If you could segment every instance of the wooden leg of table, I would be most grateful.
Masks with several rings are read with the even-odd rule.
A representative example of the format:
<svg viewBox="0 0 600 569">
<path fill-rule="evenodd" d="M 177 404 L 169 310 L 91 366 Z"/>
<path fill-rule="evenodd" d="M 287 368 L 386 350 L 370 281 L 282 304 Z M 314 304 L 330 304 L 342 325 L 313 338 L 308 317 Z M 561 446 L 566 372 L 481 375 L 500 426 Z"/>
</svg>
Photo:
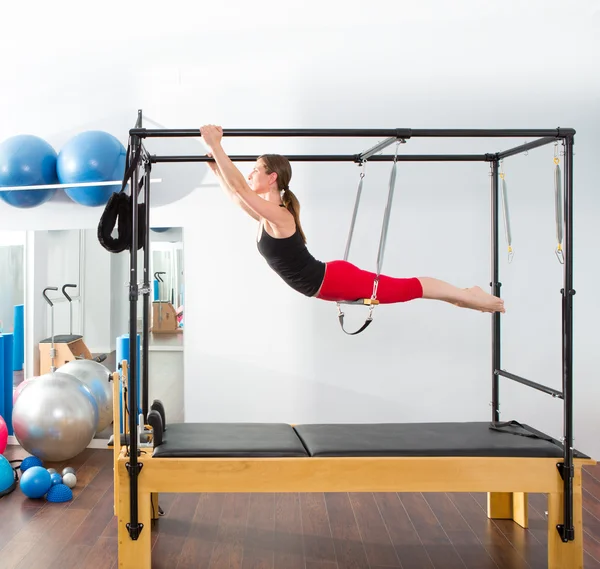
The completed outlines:
<svg viewBox="0 0 600 569">
<path fill-rule="evenodd" d="M 136 540 L 131 539 L 127 526 L 130 521 L 130 502 L 129 475 L 123 463 L 119 462 L 118 507 L 118 569 L 151 569 L 151 493 L 140 490 L 138 494 L 138 520 L 143 526 L 140 534 Z"/>
<path fill-rule="evenodd" d="M 158 493 L 154 492 L 152 493 L 151 494 L 151 516 L 152 520 L 158 520 L 159 516 L 159 508 Z"/>
<path fill-rule="evenodd" d="M 503 492 L 490 492 L 488 495 L 487 512 L 489 518 L 496 519 L 511 519 L 524 528 L 528 528 L 528 498 L 527 493 L 517 492 L 513 493 Z"/>
<path fill-rule="evenodd" d="M 558 524 L 564 524 L 563 514 L 564 508 L 562 493 L 552 493 L 548 495 L 548 569 L 583 569 L 583 536 L 582 503 L 581 468 L 575 468 L 575 476 L 573 484 L 573 511 L 574 541 L 563 542 L 556 528 Z"/>
</svg>

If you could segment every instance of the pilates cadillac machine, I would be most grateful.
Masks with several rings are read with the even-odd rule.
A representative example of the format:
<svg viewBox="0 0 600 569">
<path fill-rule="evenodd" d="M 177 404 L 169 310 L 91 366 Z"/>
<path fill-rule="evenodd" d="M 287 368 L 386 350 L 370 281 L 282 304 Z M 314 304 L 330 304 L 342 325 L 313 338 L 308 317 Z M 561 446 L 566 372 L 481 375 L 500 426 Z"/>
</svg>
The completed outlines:
<svg viewBox="0 0 600 569">
<path fill-rule="evenodd" d="M 395 161 L 487 161 L 491 166 L 492 293 L 499 296 L 499 254 L 500 162 L 506 158 L 550 143 L 564 144 L 564 199 L 557 201 L 562 219 L 564 205 L 564 245 L 558 241 L 565 280 L 561 291 L 563 332 L 562 391 L 558 391 L 501 369 L 500 335 L 501 314 L 492 314 L 492 416 L 490 422 L 359 424 L 191 423 L 169 424 L 159 400 L 148 407 L 148 369 L 141 369 L 144 426 L 127 410 L 138 409 L 137 383 L 127 378 L 136 377 L 138 362 L 135 343 L 130 343 L 129 364 L 124 359 L 114 377 L 115 398 L 125 409 L 124 433 L 120 433 L 119 405 L 115 405 L 114 468 L 115 513 L 118 517 L 118 566 L 122 569 L 151 569 L 151 521 L 159 516 L 158 493 L 177 492 L 487 492 L 489 518 L 511 519 L 523 527 L 528 526 L 527 493 L 546 493 L 548 497 L 548 569 L 583 569 L 582 466 L 596 462 L 573 448 L 573 391 L 572 362 L 573 267 L 572 254 L 574 129 L 528 130 L 418 130 L 400 129 L 326 129 L 224 130 L 224 136 L 387 137 L 386 141 L 363 154 L 287 156 L 292 161 Z M 199 130 L 149 130 L 142 127 L 141 110 L 135 127 L 131 129 L 123 192 L 128 182 L 131 192 L 130 298 L 130 338 L 136 335 L 138 295 L 143 294 L 143 362 L 147 362 L 148 301 L 151 290 L 148 280 L 150 173 L 153 163 L 207 161 L 207 156 L 158 156 L 149 154 L 142 141 L 155 137 L 199 137 Z M 515 421 L 499 421 L 499 377 L 504 377 L 563 400 L 563 440 L 559 441 L 529 426 Z M 499 153 L 462 155 L 374 155 L 387 145 L 417 137 L 526 137 L 532 141 Z M 144 237 L 144 280 L 140 288 L 137 279 L 138 229 Z M 138 215 L 139 193 L 143 194 L 145 220 Z M 254 161 L 257 156 L 231 156 L 232 161 Z"/>
</svg>

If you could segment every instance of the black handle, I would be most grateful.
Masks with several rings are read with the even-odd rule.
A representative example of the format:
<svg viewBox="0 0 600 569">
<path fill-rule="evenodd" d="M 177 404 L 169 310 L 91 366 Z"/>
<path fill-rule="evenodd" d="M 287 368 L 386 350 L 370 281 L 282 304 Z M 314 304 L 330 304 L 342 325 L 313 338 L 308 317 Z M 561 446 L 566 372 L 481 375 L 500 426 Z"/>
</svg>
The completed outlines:
<svg viewBox="0 0 600 569">
<path fill-rule="evenodd" d="M 51 290 L 57 291 L 59 289 L 56 287 L 46 287 L 43 291 L 43 295 L 46 300 L 51 307 L 53 306 L 53 304 L 46 294 L 46 291 Z"/>
<path fill-rule="evenodd" d="M 62 288 L 62 292 L 63 294 L 67 299 L 70 303 L 72 301 L 71 297 L 67 294 L 65 290 L 67 287 L 71 288 L 75 288 L 78 286 L 75 284 L 64 284 Z"/>
<path fill-rule="evenodd" d="M 160 275 L 165 274 L 167 273 L 165 272 L 161 272 L 159 271 L 154 273 L 154 278 L 159 281 L 162 282 L 164 282 Z"/>
</svg>

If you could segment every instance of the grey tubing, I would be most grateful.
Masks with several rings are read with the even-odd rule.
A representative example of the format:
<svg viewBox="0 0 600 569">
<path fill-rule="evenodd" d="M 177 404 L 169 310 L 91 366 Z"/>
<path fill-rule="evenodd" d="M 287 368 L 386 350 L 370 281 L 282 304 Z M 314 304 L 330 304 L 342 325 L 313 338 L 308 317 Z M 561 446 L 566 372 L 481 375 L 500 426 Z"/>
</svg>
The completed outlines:
<svg viewBox="0 0 600 569">
<path fill-rule="evenodd" d="M 563 201 L 562 190 L 561 169 L 558 163 L 556 161 L 554 176 L 555 202 L 555 213 L 556 231 L 557 245 L 556 252 L 559 262 L 563 263 L 564 261 L 562 249 L 563 235 Z"/>
<path fill-rule="evenodd" d="M 376 274 L 379 278 L 383 264 L 383 260 L 386 243 L 393 198 L 396 183 L 397 159 L 399 144 L 397 144 L 395 157 L 390 175 L 388 197 L 384 215 L 380 239 L 379 249 L 377 259 L 377 265 Z"/>
<path fill-rule="evenodd" d="M 355 224 L 361 196 L 362 192 L 363 185 L 363 181 L 366 174 L 365 169 L 365 161 L 361 165 L 363 169 L 360 175 L 360 179 L 357 190 L 354 209 L 353 213 L 349 232 L 347 240 L 346 247 L 343 260 L 347 261 L 350 249 Z"/>
<path fill-rule="evenodd" d="M 508 247 L 509 257 L 509 262 L 512 261 L 513 252 L 512 245 L 512 232 L 511 228 L 509 211 L 508 202 L 508 197 L 506 181 L 503 176 L 501 179 L 501 187 L 502 205 L 504 222 L 506 238 Z"/>
</svg>

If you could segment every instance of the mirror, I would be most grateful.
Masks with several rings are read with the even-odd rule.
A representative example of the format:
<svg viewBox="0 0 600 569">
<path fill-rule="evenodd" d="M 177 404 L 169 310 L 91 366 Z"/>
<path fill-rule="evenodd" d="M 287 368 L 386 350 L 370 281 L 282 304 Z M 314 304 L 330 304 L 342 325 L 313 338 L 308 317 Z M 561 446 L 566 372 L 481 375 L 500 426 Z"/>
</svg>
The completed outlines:
<svg viewBox="0 0 600 569">
<path fill-rule="evenodd" d="M 177 346 L 182 345 L 182 335 L 184 328 L 184 298 L 183 249 L 182 228 L 152 228 L 150 236 L 151 268 L 153 291 L 152 295 L 151 328 L 151 343 L 155 346 Z"/>
<path fill-rule="evenodd" d="M 149 360 L 149 405 L 156 398 L 161 400 L 165 407 L 167 423 L 184 422 L 183 398 L 184 380 L 183 357 L 183 343 L 185 324 L 184 300 L 185 296 L 183 227 L 171 227 L 169 228 L 150 228 L 150 272 L 152 291 L 150 309 Z"/>
<path fill-rule="evenodd" d="M 70 362 L 82 359 L 94 359 L 109 372 L 115 371 L 120 360 L 128 357 L 129 317 L 129 253 L 111 254 L 99 244 L 96 228 L 29 231 L 0 233 L 0 270 L 4 271 L 3 285 L 0 290 L 0 316 L 5 332 L 12 331 L 14 306 L 25 305 L 24 367 L 14 376 L 13 389 L 23 381 L 49 372 L 53 364 L 58 371 Z M 169 422 L 183 422 L 183 361 L 184 299 L 183 230 L 179 227 L 151 229 L 150 234 L 148 344 L 148 406 L 157 398 L 163 402 Z M 92 446 L 105 447 L 112 434 L 112 424 L 95 433 Z M 136 327 L 141 341 L 143 298 L 140 294 Z M 138 285 L 143 285 L 143 249 L 138 253 Z M 137 379 L 140 386 L 140 413 L 142 401 L 142 378 L 140 373 Z M 139 362 L 142 360 L 140 340 Z"/>
</svg>

